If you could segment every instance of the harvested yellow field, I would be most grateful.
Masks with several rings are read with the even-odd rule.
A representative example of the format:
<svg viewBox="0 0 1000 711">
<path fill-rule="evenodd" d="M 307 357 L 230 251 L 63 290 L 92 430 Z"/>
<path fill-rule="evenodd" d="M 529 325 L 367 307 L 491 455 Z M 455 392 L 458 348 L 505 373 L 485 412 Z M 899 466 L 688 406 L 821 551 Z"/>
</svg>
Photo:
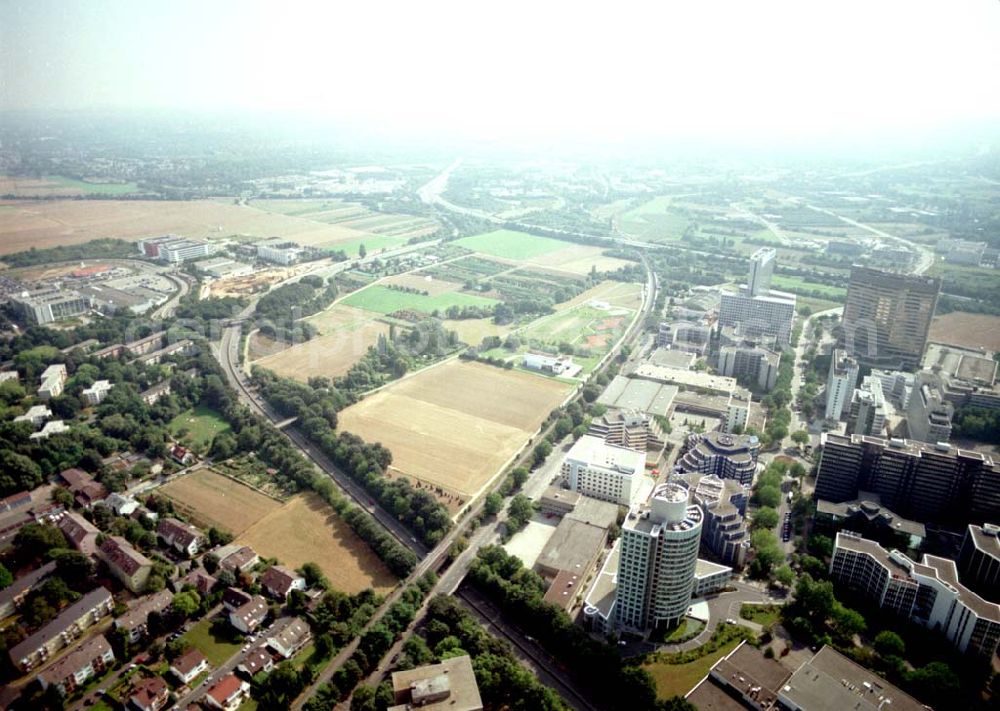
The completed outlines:
<svg viewBox="0 0 1000 711">
<path fill-rule="evenodd" d="M 170 233 L 201 238 L 236 235 L 258 237 L 280 236 L 308 246 L 369 238 L 371 233 L 299 217 L 268 212 L 251 206 L 205 200 L 194 201 L 86 200 L 11 201 L 0 205 L 3 215 L 0 225 L 0 253 L 14 253 L 34 246 L 38 248 L 77 243 L 108 237 L 131 240 Z"/>
<path fill-rule="evenodd" d="M 642 285 L 629 282 L 603 281 L 570 300 L 557 306 L 556 310 L 563 310 L 586 304 L 592 301 L 601 301 L 606 302 L 612 306 L 637 310 L 641 307 L 642 299 Z"/>
<path fill-rule="evenodd" d="M 340 427 L 373 442 L 380 442 L 393 452 L 393 469 L 409 477 L 468 495 L 477 493 L 529 439 L 552 410 L 563 402 L 572 388 L 567 384 L 519 371 L 509 371 L 483 364 L 455 360 L 425 370 L 391 385 L 341 412 L 339 416 Z"/>
<path fill-rule="evenodd" d="M 338 303 L 324 310 L 306 318 L 305 320 L 315 326 L 320 333 L 324 335 L 356 328 L 375 319 L 376 315 L 371 312 Z"/>
<path fill-rule="evenodd" d="M 214 527 L 238 535 L 269 513 L 282 507 L 281 503 L 210 469 L 202 469 L 177 479 L 161 487 L 159 491 L 173 501 L 176 509 L 202 527 Z"/>
<path fill-rule="evenodd" d="M 389 326 L 381 321 L 371 320 L 348 330 L 336 331 L 287 348 L 279 352 L 257 360 L 254 364 L 272 370 L 282 377 L 289 377 L 304 382 L 313 376 L 337 377 L 344 374 L 367 352 L 368 348 L 376 344 L 379 335 L 388 335 Z"/>
<path fill-rule="evenodd" d="M 524 260 L 524 263 L 575 274 L 584 275 L 590 273 L 593 266 L 599 271 L 613 271 L 634 263 L 625 260 L 604 256 L 602 248 L 585 245 L 571 245 L 565 248 L 546 253 Z"/>
<path fill-rule="evenodd" d="M 278 558 L 285 566 L 297 568 L 307 562 L 315 562 L 322 570 L 334 588 L 349 594 L 356 593 L 370 587 L 383 594 L 396 585 L 396 579 L 380 559 L 320 497 L 312 493 L 297 495 L 246 530 L 237 539 L 238 543 L 249 545 L 262 556 Z"/>
</svg>

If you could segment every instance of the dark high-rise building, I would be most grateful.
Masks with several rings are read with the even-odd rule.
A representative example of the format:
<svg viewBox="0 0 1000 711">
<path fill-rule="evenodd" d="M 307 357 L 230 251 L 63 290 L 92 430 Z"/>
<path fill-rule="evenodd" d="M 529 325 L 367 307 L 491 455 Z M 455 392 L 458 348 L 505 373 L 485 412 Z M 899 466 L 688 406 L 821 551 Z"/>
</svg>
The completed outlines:
<svg viewBox="0 0 1000 711">
<path fill-rule="evenodd" d="M 858 266 L 852 267 L 846 302 L 843 313 L 844 347 L 863 365 L 896 369 L 917 369 L 922 358 L 941 283 L 937 278 L 904 275 Z"/>
<path fill-rule="evenodd" d="M 967 586 L 994 602 L 1000 601 L 1000 526 L 988 523 L 981 526 L 969 525 L 961 549 L 958 560 L 958 567 L 961 580 Z"/>
<path fill-rule="evenodd" d="M 909 440 L 893 439 L 887 440 L 872 436 L 825 434 L 817 476 L 816 497 L 836 503 L 855 499 L 860 491 L 878 493 L 883 504 L 900 515 L 923 522 L 936 522 L 961 525 L 1000 520 L 1000 468 L 990 457 L 979 452 L 958 449 L 943 443 L 932 445 Z"/>
</svg>

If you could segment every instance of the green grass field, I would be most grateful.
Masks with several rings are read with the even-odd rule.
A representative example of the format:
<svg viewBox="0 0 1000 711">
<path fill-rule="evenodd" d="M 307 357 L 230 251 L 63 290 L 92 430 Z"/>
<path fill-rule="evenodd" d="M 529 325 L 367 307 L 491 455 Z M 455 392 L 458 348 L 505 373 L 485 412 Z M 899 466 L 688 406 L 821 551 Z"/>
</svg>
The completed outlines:
<svg viewBox="0 0 1000 711">
<path fill-rule="evenodd" d="M 822 294 L 827 298 L 842 303 L 846 297 L 846 288 L 842 287 L 837 287 L 819 283 L 808 281 L 802 277 L 797 276 L 777 275 L 772 276 L 772 284 L 775 289 L 783 291 L 789 291 L 795 293 L 802 291 L 815 291 Z"/>
<path fill-rule="evenodd" d="M 619 225 L 624 232 L 635 237 L 652 241 L 664 241 L 679 240 L 691 221 L 688 217 L 672 211 L 671 206 L 674 200 L 672 196 L 658 196 L 622 214 L 619 220 Z"/>
<path fill-rule="evenodd" d="M 570 243 L 545 237 L 508 230 L 497 230 L 488 233 L 467 237 L 457 240 L 453 244 L 484 254 L 514 260 L 526 260 L 571 246 Z"/>
<path fill-rule="evenodd" d="M 781 607 L 776 605 L 768 605 L 742 604 L 740 612 L 740 616 L 744 619 L 752 621 L 765 627 L 780 620 L 781 612 Z"/>
<path fill-rule="evenodd" d="M 180 414 L 169 423 L 169 430 L 175 436 L 182 430 L 187 430 L 187 434 L 182 438 L 186 444 L 205 448 L 209 447 L 216 434 L 230 430 L 230 426 L 223 420 L 218 412 L 206 406 L 198 406 L 192 410 L 188 410 Z"/>
<path fill-rule="evenodd" d="M 139 186 L 134 183 L 93 183 L 69 178 L 62 176 L 57 176 L 52 175 L 45 176 L 45 180 L 55 183 L 63 187 L 81 190 L 89 194 L 106 195 L 121 195 L 139 192 Z"/>
<path fill-rule="evenodd" d="M 181 637 L 203 653 L 210 664 L 214 667 L 221 665 L 240 649 L 240 644 L 231 642 L 225 639 L 213 636 L 211 632 L 211 619 L 203 619 Z"/>
<path fill-rule="evenodd" d="M 717 651 L 688 663 L 682 664 L 670 664 L 663 662 L 656 662 L 642 667 L 651 674 L 656 684 L 657 694 L 660 698 L 669 698 L 677 695 L 682 696 L 692 689 L 699 681 L 707 675 L 716 662 L 739 645 L 741 639 L 735 639 L 726 644 Z"/>
<path fill-rule="evenodd" d="M 406 244 L 407 238 L 399 237 L 388 235 L 378 235 L 374 234 L 369 237 L 361 239 L 325 245 L 325 249 L 332 251 L 344 250 L 349 257 L 359 257 L 358 251 L 363 244 L 367 255 L 372 255 L 377 253 L 384 249 L 392 249 Z"/>
<path fill-rule="evenodd" d="M 431 296 L 427 296 L 399 291 L 379 285 L 375 285 L 349 295 L 341 303 L 345 305 L 385 314 L 405 309 L 423 312 L 429 314 L 436 310 L 443 311 L 452 306 L 469 306 L 490 307 L 499 302 L 494 299 L 456 292 L 449 292 Z"/>
</svg>

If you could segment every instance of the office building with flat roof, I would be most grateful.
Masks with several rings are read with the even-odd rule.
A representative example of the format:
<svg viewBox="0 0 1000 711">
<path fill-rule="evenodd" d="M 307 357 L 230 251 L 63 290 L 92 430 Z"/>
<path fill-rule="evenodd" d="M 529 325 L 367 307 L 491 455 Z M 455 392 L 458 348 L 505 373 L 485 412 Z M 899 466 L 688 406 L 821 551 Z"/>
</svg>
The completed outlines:
<svg viewBox="0 0 1000 711">
<path fill-rule="evenodd" d="M 718 370 L 724 376 L 736 378 L 738 382 L 746 384 L 754 384 L 763 390 L 768 391 L 774 388 L 777 379 L 780 354 L 770 350 L 754 346 L 723 346 L 719 352 L 719 361 Z"/>
<path fill-rule="evenodd" d="M 745 565 L 750 545 L 749 536 L 744 517 L 749 490 L 736 482 L 723 480 L 715 476 L 705 476 L 700 479 L 693 493 L 693 501 L 703 509 L 704 521 L 702 528 L 702 544 L 717 558 L 723 563 L 736 569 L 740 569 Z"/>
<path fill-rule="evenodd" d="M 837 583 L 867 598 L 885 610 L 928 628 L 938 630 L 959 650 L 992 659 L 1000 639 L 1000 605 L 987 601 L 959 582 L 955 561 L 926 554 L 919 564 L 897 550 L 887 551 L 878 544 L 855 534 L 842 531 L 836 537 L 830 569 L 831 578 Z"/>
<path fill-rule="evenodd" d="M 617 584 L 617 622 L 621 627 L 645 633 L 655 628 L 668 627 L 677 623 L 686 615 L 692 595 L 704 514 L 700 507 L 688 502 L 688 490 L 676 484 L 663 484 L 656 489 L 648 502 L 631 509 L 622 527 Z"/>
<path fill-rule="evenodd" d="M 846 711 L 927 711 L 927 707 L 873 672 L 866 669 L 830 646 L 825 646 L 808 661 L 802 664 L 778 689 L 778 703 L 771 707 L 788 711 Z"/>
<path fill-rule="evenodd" d="M 417 707 L 429 711 L 482 711 L 483 707 L 470 656 L 464 655 L 447 659 L 439 663 L 393 673 L 391 678 L 395 704 L 386 711 L 409 711 Z"/>
<path fill-rule="evenodd" d="M 11 296 L 11 302 L 23 318 L 28 322 L 33 324 L 42 325 L 69 318 L 85 313 L 90 309 L 90 301 L 78 291 L 70 289 L 64 289 L 56 287 L 49 287 L 32 291 L 27 291 Z"/>
<path fill-rule="evenodd" d="M 796 295 L 771 289 L 771 280 L 776 264 L 776 250 L 766 247 L 758 250 L 751 256 L 748 283 L 741 288 L 740 293 L 725 293 L 721 294 L 718 323 L 720 327 L 738 327 L 742 336 L 772 343 L 779 349 L 789 345 L 796 306 Z"/>
<path fill-rule="evenodd" d="M 603 415 L 593 418 L 587 434 L 603 439 L 606 443 L 642 452 L 652 451 L 661 452 L 665 446 L 662 429 L 653 417 L 641 411 L 609 409 Z"/>
<path fill-rule="evenodd" d="M 603 439 L 588 434 L 577 440 L 564 459 L 561 472 L 570 489 L 584 495 L 628 506 L 639 489 L 640 479 L 645 469 L 645 455 L 634 450 L 605 443 Z"/>
<path fill-rule="evenodd" d="M 960 525 L 1000 520 L 1000 469 L 989 454 L 959 449 L 943 443 L 933 445 L 902 439 L 886 439 L 857 435 L 845 436 L 826 432 L 821 439 L 822 446 L 815 489 L 817 498 L 837 502 L 855 500 L 860 490 L 878 494 L 882 504 L 904 517 L 918 521 Z"/>
<path fill-rule="evenodd" d="M 839 420 L 847 410 L 851 401 L 859 373 L 859 367 L 857 361 L 846 352 L 838 348 L 833 354 L 827 380 L 825 418 L 831 420 Z"/>
<path fill-rule="evenodd" d="M 863 365 L 880 368 L 912 370 L 919 366 L 925 350 L 931 321 L 934 314 L 940 288 L 940 280 L 934 277 L 904 275 L 855 265 L 852 269 L 842 319 L 844 348 Z"/>
<path fill-rule="evenodd" d="M 714 475 L 722 479 L 733 480 L 744 486 L 751 486 L 754 478 L 760 446 L 759 439 L 752 435 L 736 435 L 717 432 L 709 432 L 702 434 L 693 434 L 688 436 L 684 452 L 677 461 L 675 467 L 681 472 L 695 472 Z"/>
<path fill-rule="evenodd" d="M 906 411 L 907 430 L 910 439 L 933 444 L 939 442 L 948 442 L 951 435 L 954 407 L 952 403 L 944 398 L 941 388 L 941 378 L 931 373 L 921 372 L 916 375 L 914 385 Z"/>
</svg>

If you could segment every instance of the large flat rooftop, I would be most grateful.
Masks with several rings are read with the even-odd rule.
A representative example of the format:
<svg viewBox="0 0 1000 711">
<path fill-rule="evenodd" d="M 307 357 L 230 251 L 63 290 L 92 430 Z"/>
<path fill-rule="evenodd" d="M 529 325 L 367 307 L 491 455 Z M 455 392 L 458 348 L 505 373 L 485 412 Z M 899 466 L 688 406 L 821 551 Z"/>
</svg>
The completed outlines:
<svg viewBox="0 0 1000 711">
<path fill-rule="evenodd" d="M 723 393 L 731 393 L 739 389 L 735 378 L 710 374 L 705 372 L 691 371 L 679 368 L 646 364 L 640 364 L 633 373 L 637 377 L 665 383 L 680 385 Z"/>
<path fill-rule="evenodd" d="M 779 696 L 792 702 L 796 707 L 813 711 L 873 711 L 888 709 L 895 711 L 926 711 L 925 707 L 915 699 L 880 677 L 857 664 L 831 647 L 825 645 L 810 661 L 803 664 L 779 690 Z"/>
<path fill-rule="evenodd" d="M 620 376 L 616 376 L 597 400 L 598 403 L 611 407 L 628 410 L 636 410 L 655 415 L 666 416 L 669 411 L 678 392 L 677 386 Z"/>
</svg>

